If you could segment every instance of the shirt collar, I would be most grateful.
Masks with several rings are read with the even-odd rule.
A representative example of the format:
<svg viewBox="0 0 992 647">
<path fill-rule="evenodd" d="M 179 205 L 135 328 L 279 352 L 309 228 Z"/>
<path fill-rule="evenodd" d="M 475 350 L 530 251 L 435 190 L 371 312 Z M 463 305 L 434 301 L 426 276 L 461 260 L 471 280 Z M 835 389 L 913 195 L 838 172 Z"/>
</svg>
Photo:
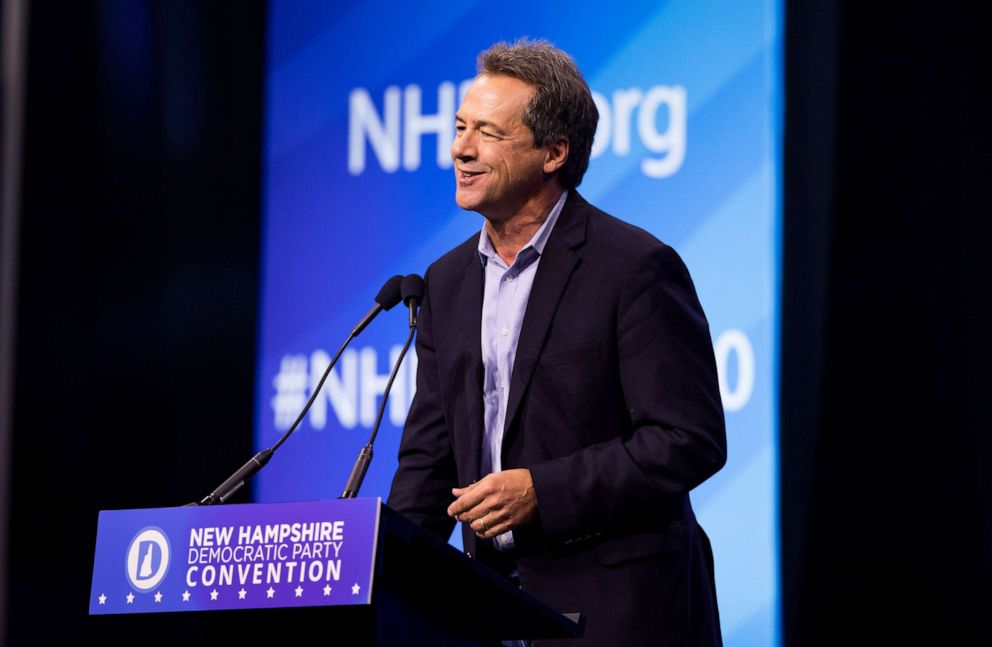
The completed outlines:
<svg viewBox="0 0 992 647">
<path fill-rule="evenodd" d="M 567 190 L 562 193 L 546 219 L 528 242 L 520 251 L 517 256 L 518 261 L 525 251 L 532 248 L 538 256 L 542 254 L 548 239 L 562 209 L 568 194 Z M 490 258 L 499 258 L 488 235 L 485 222 L 479 236 L 478 250 L 481 262 L 485 265 Z"/>
</svg>

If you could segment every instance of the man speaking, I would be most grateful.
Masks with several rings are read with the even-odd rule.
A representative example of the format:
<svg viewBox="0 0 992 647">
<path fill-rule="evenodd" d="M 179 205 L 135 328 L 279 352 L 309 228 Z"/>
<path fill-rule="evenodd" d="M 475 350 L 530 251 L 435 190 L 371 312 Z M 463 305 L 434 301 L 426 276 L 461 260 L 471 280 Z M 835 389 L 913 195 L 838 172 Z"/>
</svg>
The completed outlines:
<svg viewBox="0 0 992 647">
<path fill-rule="evenodd" d="M 599 115 L 590 91 L 571 57 L 543 41 L 494 45 L 478 57 L 478 72 L 456 115 L 456 134 L 452 149 L 458 206 L 484 216 L 482 231 L 432 264 L 419 320 L 417 389 L 404 431 L 388 505 L 446 539 L 460 520 L 466 553 L 519 580 L 521 587 L 560 610 L 585 614 L 587 625 L 583 645 L 716 645 L 721 643 L 710 544 L 694 516 L 688 492 L 722 467 L 726 458 L 724 420 L 708 326 L 686 268 L 676 253 L 651 235 L 588 204 L 576 190 L 587 167 Z"/>
</svg>

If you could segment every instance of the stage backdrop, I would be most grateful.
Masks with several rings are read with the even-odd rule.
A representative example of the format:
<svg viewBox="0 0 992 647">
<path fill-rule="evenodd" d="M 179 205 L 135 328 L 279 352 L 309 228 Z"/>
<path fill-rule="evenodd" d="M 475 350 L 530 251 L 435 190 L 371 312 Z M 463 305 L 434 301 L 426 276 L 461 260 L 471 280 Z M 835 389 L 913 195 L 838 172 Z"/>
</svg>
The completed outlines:
<svg viewBox="0 0 992 647">
<path fill-rule="evenodd" d="M 601 116 L 590 169 L 580 190 L 587 199 L 613 214 L 650 231 L 680 252 L 692 274 L 713 335 L 728 429 L 729 459 L 725 469 L 691 494 L 697 514 L 713 541 L 723 629 L 727 646 L 778 645 L 778 596 L 776 395 L 781 122 L 781 6 L 775 0 L 640 2 L 594 11 L 564 1 L 483 3 L 309 2 L 270 1 L 264 169 L 264 248 L 257 384 L 256 447 L 269 447 L 296 417 L 332 354 L 365 311 L 385 279 L 394 274 L 423 273 L 431 261 L 481 229 L 483 218 L 454 205 L 450 145 L 457 102 L 472 78 L 476 54 L 495 41 L 527 36 L 547 38 L 574 56 L 592 88 Z M 399 308 L 384 314 L 347 350 L 306 420 L 255 483 L 255 500 L 269 502 L 339 496 L 359 449 L 366 441 L 389 368 L 406 333 L 406 314 Z M 362 496 L 387 496 L 402 426 L 414 390 L 415 357 L 410 357 L 396 382 Z"/>
</svg>

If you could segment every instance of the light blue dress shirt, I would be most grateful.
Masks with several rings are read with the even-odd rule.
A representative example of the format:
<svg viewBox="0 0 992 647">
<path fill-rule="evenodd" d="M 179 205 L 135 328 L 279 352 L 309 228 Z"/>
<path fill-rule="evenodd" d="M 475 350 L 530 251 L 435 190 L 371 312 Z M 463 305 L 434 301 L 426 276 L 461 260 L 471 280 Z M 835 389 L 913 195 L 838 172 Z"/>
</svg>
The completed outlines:
<svg viewBox="0 0 992 647">
<path fill-rule="evenodd" d="M 509 389 L 515 355 L 526 307 L 542 253 L 567 196 L 567 191 L 562 193 L 546 220 L 526 245 L 518 253 L 512 266 L 508 267 L 495 250 L 484 226 L 480 234 L 478 249 L 484 272 L 485 281 L 481 331 L 482 356 L 484 367 L 484 414 L 485 436 L 482 449 L 481 475 L 501 471 L 501 454 Z M 511 531 L 495 537 L 494 545 L 501 550 L 510 550 L 514 545 Z"/>
</svg>

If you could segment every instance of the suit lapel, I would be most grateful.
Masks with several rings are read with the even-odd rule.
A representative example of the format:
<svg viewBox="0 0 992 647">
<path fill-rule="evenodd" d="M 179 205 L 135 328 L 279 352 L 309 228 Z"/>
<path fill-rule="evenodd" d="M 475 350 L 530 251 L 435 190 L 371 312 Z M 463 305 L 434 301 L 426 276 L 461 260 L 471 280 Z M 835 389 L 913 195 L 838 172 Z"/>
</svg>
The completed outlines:
<svg viewBox="0 0 992 647">
<path fill-rule="evenodd" d="M 458 324 L 454 329 L 457 339 L 456 346 L 468 359 L 464 368 L 464 402 L 467 427 L 462 434 L 456 428 L 456 452 L 460 476 L 466 480 L 458 485 L 463 486 L 478 480 L 481 461 L 481 448 L 484 435 L 484 419 L 483 388 L 484 370 L 482 359 L 480 339 L 484 273 L 477 251 L 474 247 L 470 250 L 465 268 L 464 280 L 460 282 L 460 293 L 451 303 L 465 304 L 452 313 Z M 459 444 L 465 451 L 457 450 Z"/>
<path fill-rule="evenodd" d="M 504 430 L 503 447 L 510 441 L 510 431 L 537 364 L 548 330 L 568 281 L 581 259 L 576 250 L 585 240 L 587 214 L 583 207 L 587 204 L 579 194 L 572 189 L 549 237 L 539 263 L 528 301 L 514 360 Z"/>
</svg>

